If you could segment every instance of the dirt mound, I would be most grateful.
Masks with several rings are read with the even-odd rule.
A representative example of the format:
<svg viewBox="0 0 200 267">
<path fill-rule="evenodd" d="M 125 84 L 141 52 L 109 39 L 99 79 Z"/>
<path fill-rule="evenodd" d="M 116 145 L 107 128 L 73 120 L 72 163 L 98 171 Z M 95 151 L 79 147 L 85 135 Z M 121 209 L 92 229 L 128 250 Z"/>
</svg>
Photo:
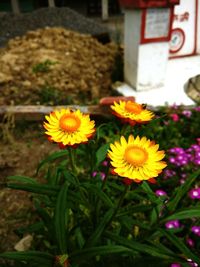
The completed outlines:
<svg viewBox="0 0 200 267">
<path fill-rule="evenodd" d="M 15 38 L 10 40 L 5 48 L 0 51 L 0 105 L 7 104 L 57 104 L 88 104 L 102 97 L 110 95 L 111 79 L 112 72 L 118 50 L 116 45 L 112 43 L 102 44 L 90 35 L 82 34 L 59 27 L 45 28 L 27 32 L 24 36 Z"/>
</svg>

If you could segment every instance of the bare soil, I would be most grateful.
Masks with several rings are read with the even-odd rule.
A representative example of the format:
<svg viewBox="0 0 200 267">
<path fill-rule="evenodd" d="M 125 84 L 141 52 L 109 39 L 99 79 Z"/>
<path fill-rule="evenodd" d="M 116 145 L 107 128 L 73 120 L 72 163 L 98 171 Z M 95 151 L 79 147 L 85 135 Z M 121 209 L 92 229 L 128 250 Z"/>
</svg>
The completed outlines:
<svg viewBox="0 0 200 267">
<path fill-rule="evenodd" d="M 16 234 L 15 230 L 20 227 L 25 226 L 33 222 L 33 210 L 31 200 L 31 194 L 26 192 L 5 188 L 5 183 L 8 176 L 16 175 L 20 175 L 32 177 L 36 179 L 42 179 L 42 172 L 40 177 L 36 177 L 35 173 L 38 163 L 49 154 L 58 149 L 56 145 L 49 143 L 43 133 L 44 131 L 41 124 L 26 124 L 28 123 L 9 128 L 5 124 L 3 128 L 8 129 L 0 139 L 0 201 L 1 205 L 0 214 L 0 252 L 5 251 L 13 250 L 15 245 L 21 238 Z"/>
</svg>

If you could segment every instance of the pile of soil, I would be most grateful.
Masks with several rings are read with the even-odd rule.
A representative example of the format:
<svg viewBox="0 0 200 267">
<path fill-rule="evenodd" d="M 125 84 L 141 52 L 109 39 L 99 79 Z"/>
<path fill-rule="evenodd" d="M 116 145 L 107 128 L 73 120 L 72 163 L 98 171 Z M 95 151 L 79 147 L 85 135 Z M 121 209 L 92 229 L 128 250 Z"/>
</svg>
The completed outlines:
<svg viewBox="0 0 200 267">
<path fill-rule="evenodd" d="M 42 8 L 29 13 L 24 13 L 17 15 L 10 13 L 5 13 L 0 16 L 0 45 L 5 45 L 0 50 L 0 105 L 31 105 L 38 105 L 42 104 L 49 105 L 81 104 L 86 105 L 97 103 L 100 98 L 112 95 L 113 92 L 111 88 L 113 73 L 119 53 L 118 45 L 110 41 L 105 43 L 100 42 L 97 37 L 108 33 L 108 29 L 100 24 L 66 7 L 61 8 Z"/>
</svg>

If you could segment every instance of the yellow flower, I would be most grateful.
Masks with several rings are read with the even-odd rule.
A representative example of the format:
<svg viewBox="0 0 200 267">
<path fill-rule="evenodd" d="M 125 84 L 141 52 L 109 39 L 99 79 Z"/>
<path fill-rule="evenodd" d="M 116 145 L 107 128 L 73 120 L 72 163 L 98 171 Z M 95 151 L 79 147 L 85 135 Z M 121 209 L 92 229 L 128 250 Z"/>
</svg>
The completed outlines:
<svg viewBox="0 0 200 267">
<path fill-rule="evenodd" d="M 137 103 L 132 101 L 120 101 L 117 103 L 118 102 L 114 102 L 114 105 L 111 106 L 111 109 L 115 112 L 113 112 L 115 116 L 116 116 L 123 120 L 121 121 L 127 122 L 131 125 L 135 125 L 137 123 L 145 123 L 149 121 L 154 117 L 154 113 L 150 111 L 145 109 L 143 105 Z"/>
<path fill-rule="evenodd" d="M 120 176 L 128 178 L 136 181 L 136 182 L 144 180 L 148 180 L 152 178 L 157 177 L 162 171 L 162 169 L 166 167 L 166 163 L 162 160 L 165 155 L 164 151 L 158 151 L 159 145 L 145 137 L 140 138 L 138 135 L 135 139 L 132 134 L 130 135 L 127 142 L 124 136 L 121 136 L 120 142 L 116 141 L 115 143 L 110 145 L 110 149 L 108 152 L 108 156 L 111 160 L 111 164 L 114 168 L 114 172 Z"/>
<path fill-rule="evenodd" d="M 49 139 L 60 144 L 64 146 L 74 146 L 74 145 L 87 142 L 90 137 L 94 134 L 95 130 L 95 125 L 94 121 L 91 121 L 89 115 L 83 114 L 79 110 L 73 111 L 69 109 L 60 109 L 62 110 L 57 110 L 53 112 L 49 115 L 45 116 L 46 121 L 48 122 L 44 122 L 44 128 L 48 131 L 44 132 L 48 135 Z"/>
</svg>

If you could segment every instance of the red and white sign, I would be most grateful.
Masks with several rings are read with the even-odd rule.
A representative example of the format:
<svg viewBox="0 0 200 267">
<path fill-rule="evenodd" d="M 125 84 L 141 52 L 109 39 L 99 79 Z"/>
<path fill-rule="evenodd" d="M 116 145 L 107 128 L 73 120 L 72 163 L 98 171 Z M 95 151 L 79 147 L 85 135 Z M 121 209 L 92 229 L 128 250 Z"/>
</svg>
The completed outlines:
<svg viewBox="0 0 200 267">
<path fill-rule="evenodd" d="M 172 26 L 170 45 L 170 58 L 192 55 L 196 53 L 197 31 L 197 15 L 198 17 L 197 10 L 198 0 L 181 0 L 179 5 L 174 7 L 174 12 Z"/>
<path fill-rule="evenodd" d="M 170 31 L 172 23 L 173 15 L 173 8 L 148 8 L 143 10 L 142 14 L 141 33 L 141 43 L 145 43 L 162 42 L 168 42 L 170 39 Z"/>
</svg>

